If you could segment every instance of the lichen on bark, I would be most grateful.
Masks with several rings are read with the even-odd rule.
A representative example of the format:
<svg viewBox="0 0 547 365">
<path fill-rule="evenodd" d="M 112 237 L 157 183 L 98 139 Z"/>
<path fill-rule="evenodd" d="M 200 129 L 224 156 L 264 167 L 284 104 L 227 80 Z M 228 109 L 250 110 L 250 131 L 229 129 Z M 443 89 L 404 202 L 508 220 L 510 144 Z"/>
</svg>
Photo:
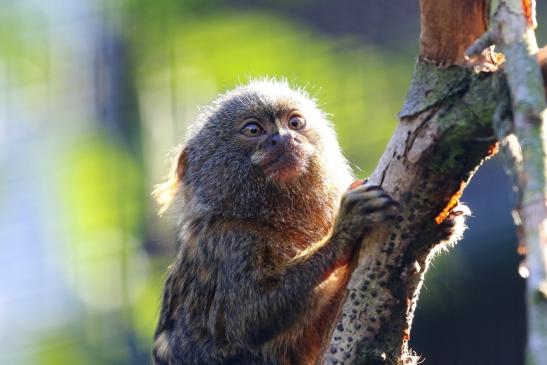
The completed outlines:
<svg viewBox="0 0 547 365">
<path fill-rule="evenodd" d="M 409 101 L 401 113 L 401 120 L 377 167 L 369 179 L 371 184 L 379 184 L 404 206 L 400 219 L 395 225 L 379 227 L 363 241 L 357 266 L 347 287 L 348 297 L 342 308 L 339 321 L 333 330 L 330 343 L 324 358 L 324 364 L 389 364 L 414 363 L 418 358 L 407 348 L 414 310 L 429 261 L 438 249 L 438 228 L 435 219 L 451 201 L 454 195 L 463 189 L 479 165 L 490 153 L 495 137 L 490 123 L 499 98 L 498 91 L 504 86 L 499 74 L 479 73 L 457 66 L 453 68 L 438 68 L 426 61 L 418 61 L 408 96 Z M 413 97 L 426 102 L 412 102 Z"/>
</svg>

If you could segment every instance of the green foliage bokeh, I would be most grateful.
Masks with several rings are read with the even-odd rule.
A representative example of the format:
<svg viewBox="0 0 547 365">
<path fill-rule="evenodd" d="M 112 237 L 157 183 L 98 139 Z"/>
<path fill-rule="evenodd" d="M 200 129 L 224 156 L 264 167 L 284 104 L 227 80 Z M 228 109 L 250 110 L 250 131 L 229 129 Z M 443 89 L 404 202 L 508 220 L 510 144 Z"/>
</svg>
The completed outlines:
<svg viewBox="0 0 547 365">
<path fill-rule="evenodd" d="M 199 113 L 198 107 L 208 104 L 220 93 L 252 78 L 286 78 L 292 85 L 306 88 L 328 114 L 336 129 L 340 142 L 358 177 L 365 177 L 374 168 L 397 122 L 396 115 L 403 101 L 412 72 L 413 60 L 405 50 L 388 52 L 378 47 L 366 46 L 352 38 L 332 38 L 295 19 L 273 11 L 237 10 L 222 6 L 220 1 L 128 1 L 104 2 L 101 15 L 106 26 L 125 46 L 139 104 L 126 104 L 134 109 L 124 115 L 140 115 L 140 119 L 128 121 L 141 131 L 144 158 L 134 155 L 132 149 L 104 128 L 104 120 L 87 120 L 88 116 L 74 119 L 74 114 L 63 114 L 66 105 L 59 103 L 51 107 L 53 117 L 48 135 L 55 139 L 51 157 L 57 169 L 54 173 L 55 189 L 60 194 L 64 255 L 58 267 L 65 284 L 72 296 L 74 309 L 57 328 L 40 333 L 33 342 L 35 346 L 24 356 L 33 364 L 92 364 L 148 363 L 150 346 L 158 311 L 165 269 L 174 256 L 174 244 L 166 250 L 149 248 L 149 241 L 173 240 L 174 234 L 157 221 L 154 206 L 148 194 L 167 172 L 164 154 L 183 139 L 186 128 Z M 65 44 L 47 43 L 47 31 L 37 31 L 49 26 L 39 13 L 26 11 L 0 14 L 3 48 L 0 61 L 13 66 L 10 86 L 43 83 L 57 93 L 72 70 L 65 72 L 70 60 L 70 51 Z M 43 103 L 38 95 L 36 100 L 24 100 L 30 105 Z"/>
</svg>

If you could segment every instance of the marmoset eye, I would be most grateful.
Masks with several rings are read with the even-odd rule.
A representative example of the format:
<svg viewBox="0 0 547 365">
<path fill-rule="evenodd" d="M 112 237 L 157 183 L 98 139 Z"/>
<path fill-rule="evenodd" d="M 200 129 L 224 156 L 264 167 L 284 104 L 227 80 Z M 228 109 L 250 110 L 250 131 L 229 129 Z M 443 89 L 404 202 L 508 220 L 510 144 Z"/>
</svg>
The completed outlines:
<svg viewBox="0 0 547 365">
<path fill-rule="evenodd" d="M 289 120 L 288 124 L 289 128 L 295 130 L 299 130 L 303 129 L 306 125 L 306 122 L 302 117 L 298 116 L 292 116 Z"/>
<path fill-rule="evenodd" d="M 248 137 L 256 137 L 261 135 L 265 132 L 261 126 L 254 122 L 250 122 L 245 125 L 240 131 L 240 133 Z"/>
</svg>

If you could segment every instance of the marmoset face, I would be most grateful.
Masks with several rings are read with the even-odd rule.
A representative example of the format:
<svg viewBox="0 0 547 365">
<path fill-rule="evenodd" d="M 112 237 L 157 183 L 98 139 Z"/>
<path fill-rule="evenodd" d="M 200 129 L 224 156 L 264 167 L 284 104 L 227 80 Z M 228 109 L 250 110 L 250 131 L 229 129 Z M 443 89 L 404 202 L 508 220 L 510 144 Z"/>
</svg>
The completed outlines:
<svg viewBox="0 0 547 365">
<path fill-rule="evenodd" d="M 351 174 L 340 149 L 331 125 L 312 99 L 303 90 L 290 88 L 287 83 L 261 79 L 239 87 L 222 95 L 208 107 L 202 110 L 180 152 L 177 173 L 184 191 L 184 198 L 189 207 L 218 211 L 225 215 L 251 217 L 272 215 L 272 210 L 280 211 L 280 205 L 284 204 L 285 210 L 294 209 L 293 205 L 316 195 L 329 194 L 337 195 L 351 183 Z"/>
<path fill-rule="evenodd" d="M 332 135 L 332 130 L 321 112 L 307 96 L 281 83 L 252 83 L 226 94 L 220 98 L 207 110 L 195 133 L 195 138 L 190 139 L 189 146 L 194 149 L 200 149 L 200 156 L 208 155 L 211 160 L 223 160 L 225 169 L 234 164 L 233 173 L 246 175 L 251 172 L 255 176 L 261 176 L 271 183 L 288 184 L 309 172 L 310 164 L 314 158 L 318 160 L 324 149 L 321 145 L 323 141 L 322 135 Z M 203 152 L 204 146 L 195 146 L 193 142 L 197 140 L 204 141 L 215 141 L 216 145 L 207 152 Z"/>
<path fill-rule="evenodd" d="M 288 101 L 287 105 L 271 105 L 268 111 L 250 113 L 236 122 L 235 127 L 236 138 L 242 146 L 250 147 L 250 158 L 252 165 L 257 167 L 268 179 L 282 183 L 287 182 L 301 175 L 306 171 L 315 149 L 309 138 L 312 131 L 314 121 L 308 121 L 304 112 L 297 107 L 296 103 Z"/>
</svg>

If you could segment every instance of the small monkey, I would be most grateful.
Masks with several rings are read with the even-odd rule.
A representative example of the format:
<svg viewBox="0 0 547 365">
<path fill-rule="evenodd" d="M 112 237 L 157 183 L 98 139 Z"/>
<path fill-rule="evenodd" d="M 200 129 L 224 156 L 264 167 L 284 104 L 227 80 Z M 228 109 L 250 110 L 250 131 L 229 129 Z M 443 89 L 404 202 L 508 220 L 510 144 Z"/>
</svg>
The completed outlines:
<svg viewBox="0 0 547 365">
<path fill-rule="evenodd" d="M 329 328 L 346 282 L 347 266 L 356 248 L 372 226 L 391 220 L 397 204 L 381 188 L 360 183 L 347 190 L 354 178 L 343 156 L 330 123 L 304 91 L 290 88 L 286 82 L 259 80 L 239 87 L 223 95 L 202 112 L 178 154 L 171 179 L 153 192 L 165 211 L 169 206 L 177 219 L 177 238 L 180 244 L 178 256 L 168 271 L 153 351 L 154 363 L 164 365 L 310 365 L 317 362 L 325 335 Z"/>
</svg>

